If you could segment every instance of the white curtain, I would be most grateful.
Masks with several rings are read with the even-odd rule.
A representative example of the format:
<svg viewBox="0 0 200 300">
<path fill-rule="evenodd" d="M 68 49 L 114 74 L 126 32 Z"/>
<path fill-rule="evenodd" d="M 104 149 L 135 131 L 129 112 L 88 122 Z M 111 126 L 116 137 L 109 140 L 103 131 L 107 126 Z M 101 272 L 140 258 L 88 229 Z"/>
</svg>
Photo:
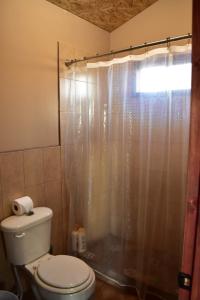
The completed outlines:
<svg viewBox="0 0 200 300">
<path fill-rule="evenodd" d="M 166 299 L 172 295 L 177 296 L 177 275 L 180 269 L 182 250 L 183 226 L 185 206 L 184 201 L 187 164 L 190 106 L 191 62 L 191 45 L 186 46 L 156 49 L 142 55 L 131 55 L 109 61 L 74 65 L 66 71 L 65 78 L 61 79 L 64 92 L 61 96 L 66 109 L 61 113 L 62 129 L 65 158 L 65 181 L 70 196 L 69 237 L 76 223 L 85 227 L 87 235 L 87 251 L 82 256 L 98 271 L 122 283 L 135 286 L 139 292 L 141 299 L 147 293 L 156 293 Z"/>
</svg>

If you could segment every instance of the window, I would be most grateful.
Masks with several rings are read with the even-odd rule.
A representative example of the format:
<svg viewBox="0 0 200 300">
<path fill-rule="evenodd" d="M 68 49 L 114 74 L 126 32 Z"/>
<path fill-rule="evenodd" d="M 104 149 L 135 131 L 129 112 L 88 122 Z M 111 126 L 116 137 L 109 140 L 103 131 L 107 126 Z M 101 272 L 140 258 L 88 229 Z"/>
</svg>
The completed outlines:
<svg viewBox="0 0 200 300">
<path fill-rule="evenodd" d="M 151 93 L 169 91 L 191 90 L 191 63 L 186 63 L 184 64 L 179 64 L 168 66 L 165 65 L 161 66 L 149 67 L 143 68 L 136 73 L 136 93 Z"/>
</svg>

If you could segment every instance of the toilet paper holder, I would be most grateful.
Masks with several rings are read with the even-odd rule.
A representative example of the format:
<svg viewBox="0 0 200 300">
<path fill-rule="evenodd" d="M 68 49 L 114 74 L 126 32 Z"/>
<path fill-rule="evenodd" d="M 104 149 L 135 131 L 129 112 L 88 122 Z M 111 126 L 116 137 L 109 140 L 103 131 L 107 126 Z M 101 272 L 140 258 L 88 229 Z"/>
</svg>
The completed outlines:
<svg viewBox="0 0 200 300">
<path fill-rule="evenodd" d="M 34 214 L 34 211 L 30 211 L 27 213 L 25 213 L 26 216 L 30 216 Z"/>
</svg>

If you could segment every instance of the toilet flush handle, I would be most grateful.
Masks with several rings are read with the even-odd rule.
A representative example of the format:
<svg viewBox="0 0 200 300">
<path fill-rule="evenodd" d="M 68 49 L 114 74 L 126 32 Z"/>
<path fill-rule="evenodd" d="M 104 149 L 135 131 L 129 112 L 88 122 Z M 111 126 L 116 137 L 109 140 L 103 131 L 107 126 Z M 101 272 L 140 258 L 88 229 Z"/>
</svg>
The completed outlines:
<svg viewBox="0 0 200 300">
<path fill-rule="evenodd" d="M 17 238 L 21 238 L 25 236 L 25 232 L 24 232 L 20 234 L 16 234 L 15 237 Z"/>
</svg>

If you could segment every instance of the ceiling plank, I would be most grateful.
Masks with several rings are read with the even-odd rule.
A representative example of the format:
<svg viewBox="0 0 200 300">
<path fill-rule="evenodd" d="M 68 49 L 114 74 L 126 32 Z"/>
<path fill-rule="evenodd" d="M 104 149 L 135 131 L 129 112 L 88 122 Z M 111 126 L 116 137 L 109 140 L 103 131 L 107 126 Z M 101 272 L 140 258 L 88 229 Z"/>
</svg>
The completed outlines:
<svg viewBox="0 0 200 300">
<path fill-rule="evenodd" d="M 86 20 L 109 32 L 110 32 L 117 28 L 135 16 L 154 3 L 159 0 L 100 0 L 102 1 L 96 0 L 46 0 Z"/>
</svg>

